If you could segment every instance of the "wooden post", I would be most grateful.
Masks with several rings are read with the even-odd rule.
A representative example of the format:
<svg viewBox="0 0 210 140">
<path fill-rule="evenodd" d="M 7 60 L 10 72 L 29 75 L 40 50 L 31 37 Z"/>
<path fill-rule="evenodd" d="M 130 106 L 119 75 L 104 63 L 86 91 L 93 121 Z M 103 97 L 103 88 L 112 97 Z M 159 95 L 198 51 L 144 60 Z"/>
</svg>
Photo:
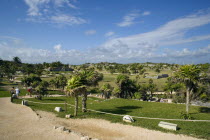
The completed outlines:
<svg viewBox="0 0 210 140">
<path fill-rule="evenodd" d="M 65 114 L 67 111 L 67 102 L 65 100 Z"/>
</svg>

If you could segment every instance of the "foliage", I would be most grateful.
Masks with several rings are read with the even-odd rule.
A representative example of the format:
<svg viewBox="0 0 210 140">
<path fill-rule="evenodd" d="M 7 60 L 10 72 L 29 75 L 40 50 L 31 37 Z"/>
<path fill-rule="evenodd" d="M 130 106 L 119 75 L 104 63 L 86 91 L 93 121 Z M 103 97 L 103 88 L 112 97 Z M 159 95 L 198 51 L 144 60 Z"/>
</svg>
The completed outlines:
<svg viewBox="0 0 210 140">
<path fill-rule="evenodd" d="M 206 102 L 209 100 L 208 96 L 204 93 L 200 95 L 200 97 L 201 101 Z"/>
<path fill-rule="evenodd" d="M 89 88 L 89 90 L 87 90 L 91 93 L 99 93 L 100 91 L 98 87 L 92 87 L 94 88 Z"/>
<path fill-rule="evenodd" d="M 59 88 L 61 87 L 63 90 L 64 88 L 65 87 L 67 82 L 67 78 L 63 75 L 59 75 L 59 76 L 55 78 L 56 87 Z"/>
<path fill-rule="evenodd" d="M 189 113 L 181 112 L 180 114 L 180 118 L 183 119 L 188 120 L 192 120 L 193 119 Z"/>
<path fill-rule="evenodd" d="M 49 93 L 46 91 L 49 89 L 47 89 L 49 85 L 50 84 L 46 81 L 41 81 L 37 86 L 35 89 L 38 94 L 39 94 L 38 99 L 40 99 L 41 101 L 42 97 L 43 96 Z"/>
<path fill-rule="evenodd" d="M 72 78 L 68 80 L 67 85 L 65 88 L 65 90 L 67 94 L 67 95 L 74 96 L 75 98 L 75 108 L 74 115 L 77 116 L 78 108 L 78 96 L 80 93 L 84 93 L 82 94 L 86 95 L 86 87 L 82 82 L 82 80 L 80 76 L 76 75 L 72 77 L 70 77 Z"/>
<path fill-rule="evenodd" d="M 143 84 L 144 85 L 139 85 L 138 88 L 138 92 L 137 92 L 140 100 L 141 99 L 144 101 L 148 100 L 147 89 L 147 85 Z"/>
<path fill-rule="evenodd" d="M 175 92 L 179 91 L 182 87 L 182 84 L 178 83 L 177 83 L 170 77 L 168 78 L 167 79 L 166 83 L 164 87 L 164 91 L 166 91 L 170 93 L 171 95 L 174 91 Z"/>
<path fill-rule="evenodd" d="M 156 87 L 157 87 L 156 83 L 155 85 L 152 79 L 149 79 L 149 83 L 146 85 L 146 89 L 149 94 L 150 94 L 149 99 L 150 100 L 152 100 L 153 95 L 154 91 L 158 90 L 157 89 Z"/>
<path fill-rule="evenodd" d="M 19 64 L 21 64 L 22 63 L 20 58 L 16 56 L 16 57 L 13 58 L 14 63 Z"/>
<path fill-rule="evenodd" d="M 119 98 L 125 98 L 125 99 L 130 97 L 131 98 L 133 97 L 135 92 L 137 91 L 136 82 L 135 80 L 128 79 L 130 78 L 126 75 L 118 75 L 116 79 L 116 83 L 119 89 L 120 89 Z"/>
<path fill-rule="evenodd" d="M 38 86 L 39 82 L 41 82 L 42 81 L 40 77 L 34 74 L 29 74 L 31 75 L 22 78 L 21 81 L 23 85 L 29 87 L 29 86 L 33 86 L 34 88 Z"/>
<path fill-rule="evenodd" d="M 180 68 L 175 74 L 175 77 L 177 81 L 182 83 L 185 84 L 186 90 L 187 88 L 186 95 L 186 111 L 188 114 L 189 110 L 189 103 L 190 95 L 192 94 L 193 90 L 197 85 L 198 87 L 198 83 L 201 79 L 200 78 L 200 73 L 201 71 L 198 66 L 194 65 L 185 65 L 181 67 Z"/>
<path fill-rule="evenodd" d="M 183 94 L 175 94 L 177 95 L 173 96 L 173 101 L 172 99 L 173 103 L 185 103 L 186 101 L 186 96 Z"/>
<path fill-rule="evenodd" d="M 105 99 L 109 99 L 111 95 L 111 93 L 113 89 L 113 87 L 109 84 L 107 83 L 105 84 L 100 88 L 103 94 L 102 95 L 102 99 L 104 96 Z"/>
</svg>

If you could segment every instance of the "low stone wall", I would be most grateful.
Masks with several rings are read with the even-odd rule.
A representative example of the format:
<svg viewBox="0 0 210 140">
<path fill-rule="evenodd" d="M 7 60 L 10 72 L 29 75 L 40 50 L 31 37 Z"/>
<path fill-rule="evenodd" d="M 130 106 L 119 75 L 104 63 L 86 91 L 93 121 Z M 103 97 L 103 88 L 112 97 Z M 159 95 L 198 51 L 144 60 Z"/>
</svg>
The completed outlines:
<svg viewBox="0 0 210 140">
<path fill-rule="evenodd" d="M 205 103 L 201 101 L 191 101 L 191 104 L 194 105 L 201 106 L 210 107 L 210 103 L 208 102 Z"/>
</svg>

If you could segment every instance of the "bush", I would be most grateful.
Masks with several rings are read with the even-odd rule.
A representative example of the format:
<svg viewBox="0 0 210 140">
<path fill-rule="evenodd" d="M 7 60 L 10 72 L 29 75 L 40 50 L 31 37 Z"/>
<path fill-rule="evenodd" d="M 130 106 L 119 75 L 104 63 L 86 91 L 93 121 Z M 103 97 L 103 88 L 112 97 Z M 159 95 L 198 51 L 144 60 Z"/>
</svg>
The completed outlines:
<svg viewBox="0 0 210 140">
<path fill-rule="evenodd" d="M 208 96 L 204 93 L 200 95 L 200 98 L 203 102 L 207 102 L 208 100 Z"/>
<path fill-rule="evenodd" d="M 173 102 L 176 103 L 185 103 L 185 96 L 181 95 L 176 95 L 174 96 L 173 97 Z"/>
<path fill-rule="evenodd" d="M 186 112 L 181 112 L 180 114 L 180 118 L 183 119 L 188 120 L 192 120 L 193 119 L 190 114 L 184 113 Z"/>
<path fill-rule="evenodd" d="M 99 88 L 92 88 L 88 91 L 91 93 L 100 93 L 100 92 Z"/>
</svg>

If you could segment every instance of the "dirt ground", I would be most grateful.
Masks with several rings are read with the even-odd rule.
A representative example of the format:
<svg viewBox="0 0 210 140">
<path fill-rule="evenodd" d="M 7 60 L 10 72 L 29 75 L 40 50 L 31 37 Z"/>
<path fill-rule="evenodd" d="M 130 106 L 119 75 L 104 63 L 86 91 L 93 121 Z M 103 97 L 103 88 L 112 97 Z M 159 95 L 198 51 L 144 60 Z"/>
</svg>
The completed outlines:
<svg viewBox="0 0 210 140">
<path fill-rule="evenodd" d="M 195 140 L 195 138 L 190 137 L 182 135 L 178 135 L 156 131 L 144 129 L 144 128 L 114 123 L 111 123 L 107 121 L 98 119 L 68 119 L 58 118 L 52 113 L 41 111 L 33 112 L 29 107 L 15 104 L 11 103 L 9 98 L 0 98 L 0 139 L 3 140 L 50 140 L 80 140 L 82 136 L 88 136 L 93 139 L 110 140 Z M 54 129 L 53 126 L 64 126 L 72 131 L 68 134 L 63 132 L 59 132 Z"/>
</svg>

